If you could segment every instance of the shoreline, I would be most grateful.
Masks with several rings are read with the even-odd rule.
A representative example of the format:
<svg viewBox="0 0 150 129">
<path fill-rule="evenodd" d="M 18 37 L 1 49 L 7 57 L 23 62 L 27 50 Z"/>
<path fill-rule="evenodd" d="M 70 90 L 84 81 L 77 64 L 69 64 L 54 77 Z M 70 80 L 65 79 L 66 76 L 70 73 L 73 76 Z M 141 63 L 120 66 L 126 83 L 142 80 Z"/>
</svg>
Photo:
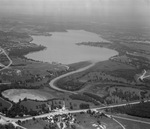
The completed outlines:
<svg viewBox="0 0 150 129">
<path fill-rule="evenodd" d="M 55 90 L 62 92 L 74 93 L 77 91 L 70 91 L 59 88 L 56 83 L 57 83 L 58 80 L 62 78 L 70 75 L 76 73 L 84 71 L 94 66 L 96 63 L 109 60 L 110 59 L 115 56 L 118 56 L 120 53 L 120 51 L 118 51 L 113 48 L 111 48 L 107 47 L 107 43 L 103 46 L 101 47 L 104 48 L 116 51 L 117 53 L 117 54 L 112 56 L 105 60 L 100 61 L 102 60 L 93 61 L 95 62 L 90 61 L 86 60 L 88 61 L 81 61 L 69 64 L 64 64 L 67 65 L 72 66 L 72 65 L 74 66 L 75 64 L 75 70 L 59 76 L 53 79 L 49 82 L 50 87 Z M 27 54 L 23 57 L 29 60 L 32 60 L 33 61 L 45 63 L 45 62 L 37 60 L 31 59 L 26 57 Z M 81 64 L 83 63 L 85 66 L 79 67 L 77 66 L 77 69 L 76 66 L 76 65 L 80 65 Z M 79 42 L 81 43 L 74 43 L 77 45 L 81 44 L 81 46 L 83 42 Z M 109 42 L 108 43 L 112 45 L 113 44 L 115 44 L 111 42 L 111 43 Z M 101 42 L 104 44 L 104 41 Z M 66 32 L 68 32 L 67 30 Z M 89 30 L 88 32 L 90 32 Z M 50 63 L 49 61 L 48 63 Z"/>
<path fill-rule="evenodd" d="M 84 71 L 94 66 L 96 63 L 101 62 L 101 60 L 93 61 L 95 62 L 90 61 L 86 60 L 88 61 L 82 61 L 74 63 L 68 64 L 67 65 L 71 66 L 75 66 L 72 68 L 76 70 L 69 72 L 68 72 L 65 74 L 59 76 L 53 79 L 49 82 L 50 87 L 55 90 L 62 92 L 67 92 L 74 93 L 77 91 L 72 91 L 74 92 L 70 91 L 64 90 L 58 87 L 57 88 L 56 82 L 60 79 L 64 77 L 68 76 L 72 74 Z M 48 63 L 52 64 L 49 62 L 45 62 L 37 60 L 31 59 L 26 57 L 27 54 L 23 54 L 23 55 L 19 57 L 23 59 L 23 58 L 28 60 L 31 61 L 44 63 Z M 119 55 L 119 52 L 114 49 L 108 48 L 104 46 L 104 48 L 111 49 L 109 50 L 114 50 L 118 53 L 114 56 Z M 42 51 L 46 49 L 48 47 L 43 48 L 45 49 L 39 50 L 35 52 L 37 52 Z M 109 56 L 109 58 L 104 61 L 106 61 L 113 57 L 112 55 L 110 58 Z M 34 53 L 35 51 L 31 51 L 30 53 Z M 34 43 L 35 45 L 40 46 L 38 45 Z M 31 40 L 30 44 L 32 42 Z M 82 64 L 84 65 L 79 65 Z"/>
<path fill-rule="evenodd" d="M 91 59 L 79 60 L 75 62 L 67 63 L 62 63 L 61 61 L 57 61 L 53 60 L 51 62 L 47 61 L 43 61 L 39 59 L 34 59 L 26 56 L 29 54 L 30 54 L 46 50 L 48 47 L 46 46 L 44 46 L 45 48 L 41 50 L 37 51 L 33 51 L 23 55 L 24 57 L 25 58 L 33 61 L 40 62 L 47 62 L 48 63 L 57 62 L 61 64 L 68 65 L 70 65 L 82 62 L 86 62 L 91 61 Z M 86 29 L 79 29 L 71 30 L 73 29 L 69 29 L 64 32 L 66 33 L 70 31 L 84 31 L 90 33 L 96 34 L 97 36 L 101 38 L 100 34 L 98 34 L 94 32 L 85 30 Z M 103 41 L 86 41 L 89 42 L 102 42 L 105 43 L 103 42 L 108 43 L 113 43 L 107 40 L 102 38 L 101 40 Z M 118 53 L 115 55 L 120 55 L 118 54 L 119 52 L 114 49 L 106 47 L 107 46 L 103 46 L 102 48 L 115 51 L 116 52 Z M 32 42 L 37 45 L 40 46 L 41 45 L 42 47 L 42 43 L 37 43 L 37 44 L 33 42 L 34 40 L 33 36 L 32 39 L 33 37 L 33 41 Z M 82 43 L 82 41 L 80 42 L 79 40 L 79 44 L 75 42 L 73 43 L 78 46 L 80 43 Z M 101 61 L 108 60 L 110 57 L 108 59 L 100 60 Z M 48 37 L 44 35 L 39 35 L 40 36 L 41 36 Z M 59 32 L 56 31 L 56 33 L 62 33 L 58 31 Z M 52 33 L 50 37 L 54 35 Z M 35 34 L 35 37 L 38 36 L 37 34 L 36 36 Z M 94 60 L 98 60 L 100 59 L 96 59 Z M 49 33 L 51 33 L 50 31 Z M 33 35 L 29 35 L 31 36 Z M 91 47 L 90 45 L 89 47 Z"/>
</svg>

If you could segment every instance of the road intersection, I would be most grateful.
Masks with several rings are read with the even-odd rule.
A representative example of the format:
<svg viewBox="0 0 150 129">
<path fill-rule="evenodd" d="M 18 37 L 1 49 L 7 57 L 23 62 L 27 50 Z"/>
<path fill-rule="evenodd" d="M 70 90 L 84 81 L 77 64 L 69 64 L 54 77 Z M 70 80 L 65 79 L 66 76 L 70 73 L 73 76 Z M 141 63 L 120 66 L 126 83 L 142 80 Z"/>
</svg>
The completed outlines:
<svg viewBox="0 0 150 129">
<path fill-rule="evenodd" d="M 141 79 L 143 81 L 144 78 L 146 78 L 150 77 L 150 75 L 146 75 L 147 71 L 146 72 L 145 68 L 143 74 L 137 79 Z"/>
<path fill-rule="evenodd" d="M 1 69 L 0 70 L 1 71 L 10 67 L 12 63 L 12 61 L 8 55 L 3 48 L 0 47 L 0 54 L 4 54 L 8 59 L 9 60 L 9 64 L 7 66 L 3 65 L 0 61 L 0 63 L 3 68 Z"/>
</svg>

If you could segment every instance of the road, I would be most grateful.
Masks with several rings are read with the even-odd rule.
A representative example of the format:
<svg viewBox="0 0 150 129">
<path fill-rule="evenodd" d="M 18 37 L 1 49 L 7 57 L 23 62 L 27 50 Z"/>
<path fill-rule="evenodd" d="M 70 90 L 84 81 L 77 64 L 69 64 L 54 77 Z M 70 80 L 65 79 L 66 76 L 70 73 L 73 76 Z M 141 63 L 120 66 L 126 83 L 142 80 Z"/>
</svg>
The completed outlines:
<svg viewBox="0 0 150 129">
<path fill-rule="evenodd" d="M 1 118 L 5 121 L 7 122 L 5 123 L 13 123 L 13 125 L 15 121 L 16 123 L 19 119 L 21 121 L 32 120 L 34 118 L 42 118 L 50 116 L 59 115 L 71 113 L 72 114 L 76 113 L 85 112 L 90 109 L 82 109 L 80 110 L 62 110 L 48 113 L 39 115 L 38 116 L 34 116 L 23 118 L 10 118 L 5 116 L 1 114 L 0 115 Z M 149 124 L 150 126 L 150 122 L 149 122 L 138 120 L 133 119 L 129 118 L 122 117 L 113 115 L 106 115 L 108 116 L 118 123 L 123 129 L 125 129 L 125 128 L 120 122 L 115 119 L 116 118 L 123 119 L 136 122 L 140 122 L 144 124 Z M 128 105 L 126 104 L 116 104 L 118 105 L 113 105 L 101 107 L 93 108 L 90 110 L 101 110 L 109 108 L 124 106 Z M 132 102 L 128 103 L 128 104 L 132 105 L 140 103 L 141 102 Z M 150 101 L 150 100 L 146 100 L 145 102 Z"/>
<path fill-rule="evenodd" d="M 150 125 L 150 122 L 139 120 L 128 118 L 114 115 L 110 115 L 104 114 L 107 116 L 110 118 L 111 118 L 116 122 L 124 129 L 126 129 L 124 125 L 114 118 L 121 119 L 134 122 L 146 124 Z"/>
<path fill-rule="evenodd" d="M 124 129 L 126 129 L 124 125 L 123 125 L 118 121 L 114 118 L 111 118 L 116 122 Z"/>
<path fill-rule="evenodd" d="M 9 60 L 9 64 L 6 66 L 2 65 L 5 66 L 1 69 L 0 70 L 1 71 L 5 69 L 9 68 L 12 63 L 12 61 L 5 51 L 4 49 L 0 48 L 1 49 L 1 53 L 0 54 L 4 53 L 8 59 Z"/>
<path fill-rule="evenodd" d="M 76 92 L 74 92 L 62 89 L 56 86 L 56 82 L 60 79 L 61 79 L 70 75 L 84 71 L 94 66 L 97 62 L 98 61 L 92 61 L 91 64 L 88 65 L 88 66 L 78 69 L 78 70 L 67 73 L 55 78 L 52 80 L 51 81 L 49 84 L 51 88 L 52 88 L 58 91 L 70 93 L 76 94 Z"/>
<path fill-rule="evenodd" d="M 123 117 L 115 115 L 105 114 L 107 117 L 112 119 L 118 123 L 123 129 L 126 129 L 124 125 L 122 124 L 117 120 L 114 118 L 121 119 L 134 122 L 146 124 L 150 125 L 150 122 L 140 120 L 128 118 L 127 117 Z"/>
<path fill-rule="evenodd" d="M 14 122 L 11 123 L 16 127 L 14 128 L 19 127 L 22 129 L 28 129 L 24 127 L 19 125 L 20 124 L 18 124 Z"/>
<path fill-rule="evenodd" d="M 5 51 L 5 50 L 0 47 L 0 54 L 4 53 L 8 59 L 9 60 L 9 64 L 6 66 L 3 65 L 3 68 L 1 69 L 0 70 L 1 71 L 5 69 L 9 68 L 12 63 L 12 61 Z M 0 85 L 10 85 L 12 83 L 0 83 Z M 12 108 L 12 103 L 8 101 L 7 102 L 11 105 L 8 110 L 10 110 L 11 106 Z M 5 101 L 7 100 L 4 100 L 4 99 L 0 97 L 2 99 Z"/>
<path fill-rule="evenodd" d="M 0 98 L 1 99 L 4 101 L 5 101 L 10 104 L 10 107 L 8 109 L 9 111 L 12 107 L 14 105 L 10 102 L 6 100 L 1 97 Z"/>
<path fill-rule="evenodd" d="M 149 124 L 150 126 L 150 122 L 140 120 L 128 118 L 114 115 L 111 116 L 114 118 L 116 118 L 130 121 L 141 123 L 145 124 Z"/>
<path fill-rule="evenodd" d="M 39 116 L 34 116 L 23 118 L 11 118 L 3 116 L 2 114 L 0 115 L 5 121 L 10 122 L 17 122 L 18 120 L 23 121 L 30 120 L 34 118 L 40 118 L 47 117 L 51 115 L 52 115 L 52 116 L 61 114 L 76 113 L 85 112 L 90 109 L 80 109 L 82 110 L 68 110 L 60 111 L 52 112 L 44 114 L 38 115 Z M 118 107 L 125 106 L 128 104 L 118 104 L 116 105 L 105 106 L 101 107 L 93 108 L 90 110 L 101 110 L 109 108 Z M 131 103 L 127 103 L 131 105 L 132 105 L 140 103 L 141 102 L 129 102 Z M 147 102 L 147 99 L 146 101 L 144 102 Z M 150 102 L 150 100 L 148 100 L 148 101 Z"/>
<path fill-rule="evenodd" d="M 140 79 L 143 80 L 144 78 L 147 78 L 150 77 L 150 75 L 146 75 L 147 72 L 146 72 L 145 68 L 143 74 L 138 79 Z M 146 75 L 146 76 L 145 76 Z"/>
</svg>

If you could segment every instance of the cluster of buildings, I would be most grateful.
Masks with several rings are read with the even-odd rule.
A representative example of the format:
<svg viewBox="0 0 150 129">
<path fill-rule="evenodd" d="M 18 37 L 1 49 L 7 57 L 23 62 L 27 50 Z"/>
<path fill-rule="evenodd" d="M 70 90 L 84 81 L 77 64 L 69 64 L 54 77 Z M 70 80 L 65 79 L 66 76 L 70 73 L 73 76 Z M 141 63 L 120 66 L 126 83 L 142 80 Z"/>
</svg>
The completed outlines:
<svg viewBox="0 0 150 129">
<path fill-rule="evenodd" d="M 65 128 L 70 125 L 75 123 L 76 120 L 72 114 L 68 113 L 69 114 L 62 114 L 61 116 L 61 114 L 53 116 L 54 115 L 49 115 L 47 118 L 48 122 L 51 123 L 56 123 L 60 129 L 61 127 L 62 129 L 62 125 L 64 129 Z"/>
<path fill-rule="evenodd" d="M 55 114 L 50 114 L 47 118 L 47 119 L 49 123 L 53 123 L 57 124 L 58 127 L 63 129 L 72 124 L 76 121 L 76 120 L 72 114 L 68 113 L 65 113 L 68 111 L 65 106 L 65 102 L 64 101 L 62 108 L 61 109 L 57 108 L 53 110 L 53 111 L 57 113 L 58 114 L 53 113 Z M 49 110 L 51 110 L 51 109 L 49 105 Z"/>
</svg>

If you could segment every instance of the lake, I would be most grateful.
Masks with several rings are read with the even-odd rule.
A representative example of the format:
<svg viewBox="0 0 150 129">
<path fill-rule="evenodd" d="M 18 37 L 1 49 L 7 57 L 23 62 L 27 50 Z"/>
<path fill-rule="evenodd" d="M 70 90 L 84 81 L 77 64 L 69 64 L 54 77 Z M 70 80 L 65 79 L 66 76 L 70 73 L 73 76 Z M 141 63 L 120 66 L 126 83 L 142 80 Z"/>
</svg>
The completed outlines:
<svg viewBox="0 0 150 129">
<path fill-rule="evenodd" d="M 54 98 L 53 95 L 50 94 L 46 92 L 36 89 L 10 89 L 6 90 L 2 92 L 2 97 L 3 95 L 6 99 L 7 98 L 12 101 L 16 103 L 20 101 L 18 100 L 24 100 L 25 98 L 33 100 L 45 101 L 49 99 L 53 99 Z"/>
<path fill-rule="evenodd" d="M 47 49 L 38 52 L 30 53 L 27 55 L 25 56 L 28 58 L 45 62 L 56 62 L 64 64 L 69 64 L 78 62 L 83 61 L 101 61 L 109 59 L 110 57 L 118 54 L 119 53 L 114 50 L 107 49 L 105 48 L 95 47 L 80 45 L 81 46 L 76 45 L 76 43 L 87 42 L 91 41 L 90 42 L 104 41 L 108 42 L 106 40 L 102 38 L 98 35 L 94 33 L 89 32 L 82 30 L 69 30 L 66 32 L 51 32 L 52 36 L 33 36 L 33 43 L 40 45 L 40 44 L 47 47 Z"/>
</svg>

